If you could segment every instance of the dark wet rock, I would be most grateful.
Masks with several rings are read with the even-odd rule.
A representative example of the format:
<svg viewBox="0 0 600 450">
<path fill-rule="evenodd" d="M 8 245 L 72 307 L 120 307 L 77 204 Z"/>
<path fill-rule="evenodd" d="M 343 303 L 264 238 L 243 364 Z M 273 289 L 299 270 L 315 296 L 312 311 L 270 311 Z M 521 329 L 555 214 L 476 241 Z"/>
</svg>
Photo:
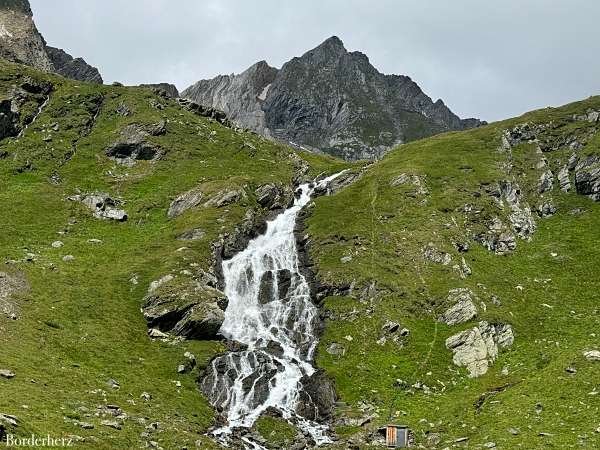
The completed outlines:
<svg viewBox="0 0 600 450">
<path fill-rule="evenodd" d="M 291 285 L 292 279 L 292 272 L 286 269 L 277 271 L 278 299 L 283 299 L 287 297 Z"/>
<path fill-rule="evenodd" d="M 87 64 L 85 60 L 79 57 L 78 58 L 74 58 L 63 50 L 56 47 L 46 46 L 46 50 L 51 61 L 54 67 L 54 71 L 67 78 L 76 80 L 102 84 L 103 82 L 102 78 L 97 68 Z"/>
<path fill-rule="evenodd" d="M 252 409 L 264 403 L 271 388 L 271 379 L 284 368 L 273 356 L 263 351 L 259 350 L 228 353 L 214 359 L 206 369 L 200 383 L 200 389 L 207 397 L 212 405 L 220 412 L 226 412 L 229 407 L 231 389 L 238 378 L 244 375 L 239 372 L 241 358 L 245 360 L 252 372 L 241 379 L 242 389 L 248 405 Z"/>
<path fill-rule="evenodd" d="M 271 340 L 266 344 L 265 349 L 267 352 L 273 355 L 278 357 L 282 357 L 284 352 L 282 345 L 280 343 Z"/>
<path fill-rule="evenodd" d="M 275 300 L 274 285 L 274 277 L 272 271 L 266 271 L 262 276 L 260 282 L 258 298 L 259 303 L 264 305 Z"/>
<path fill-rule="evenodd" d="M 149 291 L 143 301 L 142 311 L 149 328 L 155 328 L 161 331 L 190 339 L 211 339 L 215 338 L 224 319 L 224 311 L 227 305 L 227 299 L 222 292 L 212 287 L 204 285 L 195 280 L 165 277 L 150 285 Z"/>
<path fill-rule="evenodd" d="M 327 376 L 323 370 L 319 369 L 310 376 L 304 376 L 301 380 L 302 390 L 301 388 L 297 407 L 296 411 L 299 415 L 310 420 L 321 422 L 325 422 L 332 419 L 337 398 L 334 385 L 330 378 Z"/>
</svg>

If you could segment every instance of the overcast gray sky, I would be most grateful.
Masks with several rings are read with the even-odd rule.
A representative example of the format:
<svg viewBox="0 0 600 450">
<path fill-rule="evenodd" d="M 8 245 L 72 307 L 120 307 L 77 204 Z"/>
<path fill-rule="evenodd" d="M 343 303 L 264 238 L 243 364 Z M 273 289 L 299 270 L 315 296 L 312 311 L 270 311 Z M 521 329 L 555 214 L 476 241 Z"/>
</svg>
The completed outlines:
<svg viewBox="0 0 600 450">
<path fill-rule="evenodd" d="M 30 0 L 38 27 L 50 45 L 58 46 L 98 67 L 107 83 L 117 80 L 127 84 L 167 81 L 182 89 L 199 79 L 212 77 L 219 74 L 239 73 L 255 62 L 263 59 L 276 67 L 314 47 L 331 35 L 339 35 L 348 50 L 358 50 L 368 55 L 372 64 L 382 72 L 409 75 L 434 100 L 441 98 L 460 117 L 478 117 L 489 121 L 515 116 L 532 109 L 558 105 L 600 93 L 600 0 L 590 0 L 223 0 Z"/>
</svg>

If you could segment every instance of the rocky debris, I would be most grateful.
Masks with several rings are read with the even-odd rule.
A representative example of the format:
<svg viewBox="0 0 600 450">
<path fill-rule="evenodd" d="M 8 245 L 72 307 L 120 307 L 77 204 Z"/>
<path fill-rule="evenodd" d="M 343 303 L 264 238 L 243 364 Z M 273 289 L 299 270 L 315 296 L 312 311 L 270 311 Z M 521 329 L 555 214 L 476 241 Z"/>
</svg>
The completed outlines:
<svg viewBox="0 0 600 450">
<path fill-rule="evenodd" d="M 583 355 L 587 361 L 600 361 L 600 351 L 598 350 L 591 350 L 587 351 L 583 351 Z"/>
<path fill-rule="evenodd" d="M 176 86 L 170 83 L 162 82 L 164 83 L 141 84 L 139 87 L 150 88 L 158 95 L 165 98 L 173 99 L 179 97 L 179 92 Z"/>
<path fill-rule="evenodd" d="M 595 201 L 600 201 L 600 156 L 591 155 L 578 163 L 575 168 L 575 185 L 576 189 L 579 194 L 586 195 Z"/>
<path fill-rule="evenodd" d="M 15 320 L 19 318 L 20 310 L 17 301 L 13 298 L 16 293 L 28 291 L 29 285 L 23 274 L 19 272 L 10 274 L 5 272 L 0 271 L 0 313 L 10 319 Z"/>
<path fill-rule="evenodd" d="M 120 389 L 120 384 L 114 379 L 109 379 L 106 384 L 112 389 L 116 390 Z"/>
<path fill-rule="evenodd" d="M 166 333 L 191 339 L 215 339 L 224 319 L 224 312 L 227 306 L 227 299 L 221 291 L 193 279 L 172 278 L 152 285 L 143 301 L 142 311 L 149 328 L 154 328 Z"/>
<path fill-rule="evenodd" d="M 182 96 L 200 104 L 221 109 L 240 127 L 248 128 L 264 136 L 307 149 L 317 149 L 351 160 L 380 158 L 386 151 L 398 144 L 444 131 L 471 128 L 482 124 L 476 119 L 460 120 L 440 99 L 434 103 L 409 77 L 380 74 L 370 63 L 366 56 L 358 52 L 347 52 L 339 38 L 333 36 L 309 52 L 284 64 L 280 70 L 271 67 L 264 61 L 258 62 L 239 75 L 219 76 L 211 80 L 202 80 L 182 92 Z M 364 127 L 369 122 L 368 134 Z"/>
<path fill-rule="evenodd" d="M 142 392 L 142 394 L 140 394 L 140 399 L 141 399 L 147 402 L 151 400 L 152 399 L 152 395 L 150 393 L 146 392 Z"/>
<path fill-rule="evenodd" d="M 75 260 L 75 257 L 72 255 L 66 255 L 61 259 L 65 262 L 71 262 Z"/>
<path fill-rule="evenodd" d="M 438 264 L 446 265 L 450 264 L 452 258 L 450 254 L 439 250 L 435 247 L 433 243 L 429 243 L 426 247 L 423 248 L 422 252 L 424 259 L 425 259 Z"/>
<path fill-rule="evenodd" d="M 122 429 L 122 425 L 120 422 L 112 420 L 102 420 L 100 425 L 111 428 L 118 430 L 120 430 Z"/>
<path fill-rule="evenodd" d="M 477 316 L 477 308 L 474 303 L 474 300 L 477 301 L 477 297 L 469 288 L 456 288 L 449 291 L 447 298 L 447 303 L 452 305 L 442 314 L 438 318 L 439 321 L 448 325 L 457 325 L 471 320 Z"/>
<path fill-rule="evenodd" d="M 7 379 L 11 379 L 15 377 L 15 373 L 13 371 L 6 369 L 0 369 L 0 377 Z"/>
<path fill-rule="evenodd" d="M 155 160 L 161 157 L 164 152 L 160 146 L 148 140 L 148 136 L 159 136 L 166 133 L 166 124 L 164 120 L 157 123 L 148 125 L 132 124 L 128 125 L 121 130 L 119 140 L 110 145 L 105 152 L 108 157 L 113 158 L 121 164 L 131 166 L 137 160 Z"/>
<path fill-rule="evenodd" d="M 54 68 L 55 72 L 67 78 L 101 84 L 104 82 L 97 68 L 86 63 L 84 59 L 80 58 L 74 58 L 63 50 L 56 47 L 46 46 L 46 50 Z"/>
<path fill-rule="evenodd" d="M 214 120 L 224 126 L 229 128 L 233 128 L 233 124 L 230 120 L 225 112 L 217 108 L 211 106 L 207 106 L 201 105 L 195 102 L 185 98 L 178 98 L 177 101 L 183 108 L 199 116 L 209 118 Z"/>
<path fill-rule="evenodd" d="M 327 346 L 326 351 L 328 353 L 335 356 L 342 356 L 345 354 L 345 350 L 344 346 L 338 343 L 334 342 L 333 342 Z"/>
<path fill-rule="evenodd" d="M 65 245 L 64 244 L 62 241 L 55 241 L 51 243 L 52 248 L 60 248 Z"/>
<path fill-rule="evenodd" d="M 538 191 L 539 193 L 543 193 L 549 191 L 553 189 L 553 185 L 554 175 L 552 171 L 548 170 L 549 171 L 544 172 L 541 176 L 538 183 Z"/>
<path fill-rule="evenodd" d="M 121 102 L 115 111 L 117 114 L 123 117 L 127 117 L 131 115 L 132 113 L 128 106 L 123 102 Z"/>
<path fill-rule="evenodd" d="M 202 204 L 203 208 L 212 207 L 220 208 L 241 200 L 246 195 L 243 189 L 239 188 L 226 188 L 209 194 L 210 189 L 205 185 L 201 185 L 180 195 L 171 202 L 169 209 L 167 213 L 168 217 L 172 219 L 182 214 L 186 211 Z"/>
<path fill-rule="evenodd" d="M 490 324 L 482 320 L 477 326 L 454 335 L 448 338 L 445 343 L 446 347 L 453 352 L 453 363 L 460 367 L 466 367 L 470 377 L 478 377 L 486 373 L 490 365 L 496 360 L 499 350 L 512 346 L 514 339 L 513 331 L 511 326 L 507 324 Z"/>
<path fill-rule="evenodd" d="M 427 195 L 429 192 L 426 186 L 425 179 L 426 177 L 412 174 L 402 173 L 391 180 L 390 187 L 394 187 L 406 185 L 413 185 L 416 189 L 414 194 L 421 195 Z"/>
<path fill-rule="evenodd" d="M 543 218 L 549 217 L 554 215 L 556 213 L 557 209 L 555 205 L 551 202 L 547 201 L 539 205 L 537 209 L 538 215 Z"/>
<path fill-rule="evenodd" d="M 488 250 L 500 255 L 514 251 L 516 248 L 516 237 L 507 228 L 499 218 L 494 218 L 488 226 L 488 230 L 486 233 L 482 233 L 475 236 L 475 240 L 481 243 Z"/>
<path fill-rule="evenodd" d="M 114 220 L 122 222 L 127 220 L 128 216 L 127 212 L 121 209 L 117 208 L 122 202 L 109 196 L 109 194 L 100 192 L 95 192 L 89 194 L 77 195 L 69 197 L 69 200 L 74 201 L 79 201 L 92 210 L 96 218 Z"/>
<path fill-rule="evenodd" d="M 400 329 L 400 324 L 396 322 L 391 321 L 387 321 L 382 327 L 382 331 L 385 333 L 389 334 L 394 333 Z"/>
<path fill-rule="evenodd" d="M 185 352 L 184 355 L 185 361 L 182 363 L 178 365 L 177 372 L 181 374 L 191 372 L 194 368 L 196 365 L 196 356 L 189 352 Z"/>
<path fill-rule="evenodd" d="M 202 239 L 205 235 L 205 231 L 199 228 L 194 228 L 196 229 L 189 230 L 178 235 L 176 239 L 178 240 L 187 241 L 193 241 Z"/>
</svg>

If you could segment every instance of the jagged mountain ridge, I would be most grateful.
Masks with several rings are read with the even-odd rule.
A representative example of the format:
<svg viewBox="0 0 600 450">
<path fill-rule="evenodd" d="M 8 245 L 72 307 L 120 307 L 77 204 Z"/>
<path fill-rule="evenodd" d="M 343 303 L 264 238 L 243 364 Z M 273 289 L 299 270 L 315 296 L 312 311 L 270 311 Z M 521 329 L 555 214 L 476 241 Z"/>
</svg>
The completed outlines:
<svg viewBox="0 0 600 450">
<path fill-rule="evenodd" d="M 83 81 L 87 81 L 101 84 L 103 81 L 98 69 L 88 64 L 81 58 L 74 58 L 63 50 L 48 45 L 37 29 L 33 19 L 33 14 L 28 0 L 1 0 L 0 5 L 0 57 L 15 62 L 25 64 L 46 72 L 55 72 L 67 78 Z"/>
<path fill-rule="evenodd" d="M 198 103 L 224 110 L 235 123 L 271 138 L 339 156 L 350 160 L 379 158 L 395 145 L 446 131 L 461 130 L 478 126 L 483 123 L 476 119 L 461 120 L 440 100 L 433 102 L 410 77 L 397 75 L 384 75 L 371 65 L 367 56 L 359 52 L 348 52 L 339 38 L 334 35 L 314 49 L 285 63 L 279 70 L 270 66 L 263 60 L 238 75 L 221 75 L 209 80 L 202 80 L 183 91 L 182 95 Z"/>
</svg>

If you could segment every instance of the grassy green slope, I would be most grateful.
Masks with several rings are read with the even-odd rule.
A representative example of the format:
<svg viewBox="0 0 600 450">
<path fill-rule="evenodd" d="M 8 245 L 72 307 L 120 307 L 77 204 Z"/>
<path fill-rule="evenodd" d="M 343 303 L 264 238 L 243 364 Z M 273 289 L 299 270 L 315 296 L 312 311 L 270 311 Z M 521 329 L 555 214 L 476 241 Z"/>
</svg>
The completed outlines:
<svg viewBox="0 0 600 450">
<path fill-rule="evenodd" d="M 335 378 L 341 399 L 349 405 L 339 411 L 340 417 L 373 417 L 364 427 L 339 425 L 339 434 L 358 443 L 371 440 L 367 435 L 379 425 L 393 421 L 411 426 L 418 444 L 445 447 L 479 448 L 492 441 L 500 448 L 600 448 L 600 364 L 585 360 L 582 351 L 600 347 L 600 281 L 598 277 L 600 204 L 576 193 L 564 193 L 556 186 L 542 198 L 553 201 L 558 212 L 550 218 L 536 218 L 538 228 L 531 241 L 518 240 L 515 252 L 501 256 L 490 252 L 471 239 L 494 215 L 505 219 L 509 210 L 500 210 L 482 188 L 504 179 L 518 182 L 528 204 L 534 209 L 542 200 L 536 184 L 543 170 L 535 167 L 543 155 L 555 174 L 573 152 L 566 145 L 540 156 L 535 143 L 523 143 L 512 150 L 514 168 L 509 175 L 504 168 L 508 155 L 499 151 L 502 132 L 523 123 L 553 124 L 544 135 L 549 140 L 582 135 L 587 144 L 577 152 L 581 156 L 600 153 L 600 136 L 595 125 L 571 118 L 600 107 L 599 96 L 560 108 L 540 110 L 512 120 L 461 133 L 449 133 L 402 146 L 371 167 L 362 179 L 334 196 L 319 198 L 307 225 L 312 239 L 311 252 L 321 279 L 331 285 L 356 284 L 351 296 L 325 298 L 324 305 L 328 318 L 316 362 Z M 516 343 L 501 354 L 485 376 L 473 379 L 452 363 L 452 354 L 444 345 L 447 337 L 475 325 L 478 319 L 512 324 Z M 451 327 L 436 321 L 449 289 L 469 287 L 486 306 L 475 321 Z M 407 337 L 379 345 L 383 324 L 390 319 L 411 330 Z M 429 195 L 419 194 L 412 185 L 391 186 L 390 181 L 404 172 L 424 178 Z M 424 260 L 422 250 L 429 242 L 452 256 L 453 262 L 446 266 Z M 473 274 L 463 279 L 452 267 L 463 255 Z M 451 242 L 470 242 L 470 251 L 460 255 Z M 344 347 L 344 355 L 332 355 L 326 351 L 333 342 Z M 482 212 L 476 215 L 463 213 L 465 203 Z M 487 395 L 481 406 L 475 406 L 481 395 L 497 389 L 502 392 Z M 429 390 L 413 387 L 417 382 L 427 385 Z M 494 295 L 500 299 L 499 306 L 491 300 Z M 340 260 L 351 255 L 350 263 Z M 373 282 L 376 288 L 364 291 Z"/>
<path fill-rule="evenodd" d="M 101 86 L 70 81 L 0 61 L 0 92 L 8 92 L 30 77 L 38 82 L 48 80 L 55 86 L 49 102 L 21 138 L 8 138 L 0 143 L 0 188 L 0 260 L 11 262 L 0 269 L 10 274 L 23 273 L 31 287 L 18 295 L 21 314 L 19 321 L 0 317 L 0 367 L 16 372 L 14 380 L 0 379 L 0 412 L 19 416 L 22 431 L 55 436 L 76 435 L 86 439 L 81 445 L 93 448 L 126 448 L 154 441 L 166 449 L 192 445 L 213 421 L 213 411 L 195 387 L 197 372 L 180 376 L 176 372 L 186 350 L 195 354 L 201 367 L 222 347 L 219 342 L 183 341 L 171 344 L 150 341 L 139 306 L 150 282 L 167 273 L 177 273 L 195 263 L 208 270 L 212 242 L 240 222 L 248 208 L 257 206 L 252 194 L 258 185 L 271 181 L 290 184 L 296 168 L 289 149 L 269 142 L 253 134 L 228 129 L 215 122 L 184 110 L 173 101 L 158 97 L 147 89 Z M 118 138 L 119 131 L 130 122 L 147 125 L 166 120 L 167 134 L 149 138 L 164 149 L 165 155 L 157 161 L 140 161 L 132 168 L 123 167 L 106 157 L 103 151 Z M 196 208 L 170 221 L 165 213 L 172 198 L 202 182 L 210 182 L 217 187 L 243 186 L 248 194 L 246 199 L 223 208 Z M 98 190 L 122 199 L 130 220 L 124 223 L 96 219 L 82 204 L 66 200 L 69 195 Z M 109 404 L 118 405 L 128 416 L 120 431 L 100 424 L 102 420 L 115 420 L 97 407 Z M 331 171 L 341 164 L 331 159 L 310 155 L 311 172 Z M 198 227 L 207 233 L 201 241 L 183 242 L 174 239 L 180 232 Z M 83 429 L 72 422 L 76 420 L 93 424 L 94 429 Z M 125 117 L 116 112 L 123 103 L 132 113 Z M 121 389 L 110 389 L 107 380 L 116 379 Z M 152 394 L 149 402 L 139 399 L 143 391 Z M 59 239 L 65 246 L 55 249 L 50 244 Z M 158 430 L 149 432 L 145 427 L 158 422 Z M 74 255 L 74 261 L 63 262 L 64 255 Z M 62 179 L 57 185 L 50 182 L 50 176 Z M 102 239 L 102 244 L 90 244 L 89 239 Z M 36 109 L 26 104 L 29 117 Z M 157 110 L 157 102 L 165 107 Z"/>
</svg>

